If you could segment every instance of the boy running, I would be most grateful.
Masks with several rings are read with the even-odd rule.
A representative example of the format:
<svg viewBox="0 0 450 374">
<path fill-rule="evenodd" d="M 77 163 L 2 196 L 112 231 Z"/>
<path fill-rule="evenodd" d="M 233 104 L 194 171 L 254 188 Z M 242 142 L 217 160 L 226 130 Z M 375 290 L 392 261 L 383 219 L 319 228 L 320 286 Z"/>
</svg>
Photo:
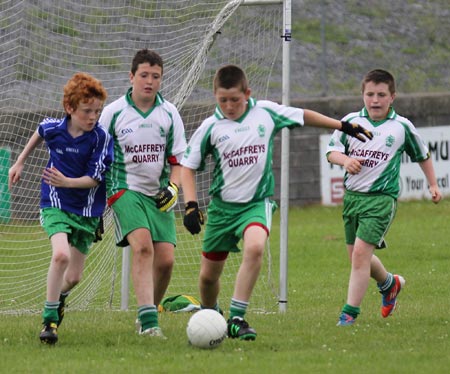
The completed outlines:
<svg viewBox="0 0 450 374">
<path fill-rule="evenodd" d="M 174 249 L 176 242 L 175 216 L 172 210 L 177 201 L 181 167 L 179 163 L 186 148 L 184 125 L 176 107 L 163 98 L 159 90 L 162 82 L 163 68 L 162 58 L 154 51 L 144 49 L 137 52 L 133 59 L 129 76 L 132 86 L 125 95 L 105 107 L 99 122 L 107 127 L 114 140 L 114 162 L 107 176 L 107 185 L 108 205 L 112 207 L 116 228 L 116 241 L 118 246 L 124 247 L 130 245 L 132 252 L 132 278 L 138 305 L 137 327 L 140 335 L 164 337 L 158 323 L 157 307 L 164 295 L 171 277 L 174 260 Z"/>
<path fill-rule="evenodd" d="M 19 181 L 26 159 L 38 145 L 45 141 L 49 154 L 49 160 L 43 172 L 41 187 L 40 216 L 41 223 L 50 238 L 52 249 L 52 256 L 47 278 L 47 298 L 43 312 L 43 328 L 40 334 L 40 339 L 43 343 L 54 344 L 59 340 L 57 330 L 62 321 L 64 314 L 65 299 L 73 287 L 81 281 L 86 257 L 93 242 L 96 238 L 96 231 L 106 204 L 106 195 L 104 175 L 112 161 L 112 139 L 103 127 L 99 126 L 98 121 L 107 93 L 100 81 L 85 73 L 76 73 L 64 87 L 63 105 L 66 115 L 63 119 L 46 118 L 39 125 L 15 163 L 9 170 L 9 187 Z"/>
<path fill-rule="evenodd" d="M 203 215 L 198 207 L 195 180 L 195 171 L 203 169 L 207 156 L 211 155 L 215 163 L 214 176 L 209 192 L 212 198 L 207 210 L 208 218 L 204 239 L 199 282 L 202 307 L 219 310 L 217 300 L 220 288 L 219 281 L 229 252 L 239 252 L 238 243 L 243 238 L 243 258 L 236 278 L 234 293 L 230 304 L 228 324 L 228 337 L 244 340 L 255 340 L 257 333 L 244 319 L 252 292 L 260 272 L 265 245 L 269 235 L 273 211 L 277 206 L 270 199 L 274 191 L 274 178 L 272 170 L 272 152 L 274 136 L 284 127 L 291 129 L 305 125 L 341 130 L 364 141 L 372 137 L 371 133 L 360 126 L 336 120 L 313 111 L 280 105 L 270 101 L 257 101 L 252 98 L 246 75 L 240 67 L 233 65 L 222 66 L 216 73 L 213 88 L 217 105 L 214 115 L 206 119 L 195 132 L 190 141 L 182 162 L 181 178 L 186 206 L 184 225 L 192 235 L 199 233 L 203 222 Z"/>
<path fill-rule="evenodd" d="M 345 170 L 344 184 L 345 188 L 343 211 L 343 217 L 347 249 L 351 263 L 351 270 L 347 298 L 347 302 L 342 309 L 337 325 L 342 326 L 352 325 L 360 312 L 360 307 L 371 277 L 375 279 L 382 297 L 381 314 L 383 318 L 390 316 L 396 307 L 397 297 L 406 282 L 402 276 L 389 273 L 374 252 L 376 248 L 386 247 L 384 238 L 396 214 L 402 152 L 406 152 L 413 162 L 418 162 L 428 182 L 432 200 L 436 204 L 442 198 L 438 187 L 429 151 L 413 125 L 409 120 L 397 114 L 392 106 L 396 93 L 394 77 L 386 70 L 376 69 L 367 73 L 362 82 L 362 91 L 364 107 L 361 111 L 348 114 L 343 120 L 359 124 L 370 130 L 374 136 L 373 141 L 363 144 L 353 140 L 340 131 L 335 131 L 332 136 L 327 151 L 328 162 L 343 166 Z"/>
</svg>

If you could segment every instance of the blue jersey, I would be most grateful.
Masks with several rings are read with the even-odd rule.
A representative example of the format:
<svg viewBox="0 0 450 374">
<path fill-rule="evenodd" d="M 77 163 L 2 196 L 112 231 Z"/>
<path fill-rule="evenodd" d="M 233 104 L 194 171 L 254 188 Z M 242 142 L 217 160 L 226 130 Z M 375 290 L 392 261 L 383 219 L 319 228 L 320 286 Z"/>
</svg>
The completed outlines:
<svg viewBox="0 0 450 374">
<path fill-rule="evenodd" d="M 50 186 L 41 180 L 41 208 L 53 207 L 85 217 L 100 217 L 104 210 L 106 202 L 106 191 L 104 176 L 113 159 L 113 145 L 112 138 L 104 128 L 97 123 L 93 130 L 75 138 L 70 135 L 67 129 L 67 117 L 61 119 L 47 118 L 40 123 L 38 129 L 38 134 L 44 139 L 50 156 L 46 168 L 54 167 L 67 177 L 74 178 L 88 176 L 101 183 L 92 188 L 66 188 Z"/>
</svg>

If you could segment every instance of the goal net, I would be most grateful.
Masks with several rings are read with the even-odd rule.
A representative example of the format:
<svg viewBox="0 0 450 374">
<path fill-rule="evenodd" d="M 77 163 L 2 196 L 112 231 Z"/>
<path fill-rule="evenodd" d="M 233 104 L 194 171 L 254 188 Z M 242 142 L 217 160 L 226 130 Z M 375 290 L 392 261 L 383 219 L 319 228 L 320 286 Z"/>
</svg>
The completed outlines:
<svg viewBox="0 0 450 374">
<path fill-rule="evenodd" d="M 165 60 L 162 95 L 180 108 L 188 140 L 202 120 L 211 114 L 214 106 L 212 94 L 212 76 L 219 65 L 234 62 L 247 70 L 254 98 L 265 98 L 270 84 L 281 86 L 280 82 L 271 81 L 273 67 L 281 63 L 282 6 L 280 1 L 110 0 L 101 1 L 83 0 L 24 0 L 19 2 L 9 1 L 0 3 L 0 17 L 2 24 L 0 37 L 0 185 L 0 313 L 25 313 L 40 312 L 45 301 L 46 279 L 51 253 L 50 243 L 39 223 L 40 177 L 47 160 L 47 153 L 44 147 L 35 150 L 26 162 L 21 181 L 9 191 L 7 185 L 8 171 L 41 120 L 47 116 L 62 118 L 62 87 L 76 71 L 85 71 L 100 79 L 109 92 L 107 104 L 125 93 L 130 84 L 128 77 L 132 57 L 138 49 L 147 48 L 156 50 Z M 99 308 L 124 309 L 122 296 L 128 276 L 122 265 L 123 249 L 115 246 L 111 212 L 107 209 L 104 216 L 106 231 L 102 241 L 94 244 L 87 259 L 83 278 L 70 295 L 70 309 L 81 310 Z M 167 296 L 182 294 L 198 296 L 197 284 L 202 236 L 192 237 L 182 226 L 182 206 L 177 207 L 177 234 L 176 263 Z M 270 249 L 265 254 L 264 267 L 251 300 L 251 310 L 271 311 L 276 309 L 276 278 L 272 273 L 273 267 Z M 233 290 L 235 275 L 240 263 L 240 255 L 231 254 L 221 280 L 222 287 L 219 302 L 226 309 Z M 199 200 L 204 211 L 208 201 L 208 188 L 211 175 L 209 171 L 198 174 Z M 125 290 L 129 297 L 125 307 L 135 308 L 134 291 Z"/>
</svg>

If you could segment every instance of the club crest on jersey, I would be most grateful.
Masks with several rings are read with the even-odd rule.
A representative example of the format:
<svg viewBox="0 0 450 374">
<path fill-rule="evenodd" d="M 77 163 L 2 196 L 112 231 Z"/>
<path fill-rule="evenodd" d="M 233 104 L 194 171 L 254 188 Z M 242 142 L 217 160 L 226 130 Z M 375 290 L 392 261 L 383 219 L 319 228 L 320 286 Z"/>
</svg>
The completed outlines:
<svg viewBox="0 0 450 374">
<path fill-rule="evenodd" d="M 166 135 L 164 128 L 160 126 L 159 131 L 160 129 L 160 135 L 161 137 L 165 137 Z"/>
<path fill-rule="evenodd" d="M 392 147 L 395 141 L 395 137 L 391 135 L 389 135 L 386 139 L 386 146 L 388 147 Z"/>
<path fill-rule="evenodd" d="M 264 136 L 266 132 L 266 128 L 261 124 L 259 124 L 257 130 L 260 137 L 264 137 Z"/>
</svg>

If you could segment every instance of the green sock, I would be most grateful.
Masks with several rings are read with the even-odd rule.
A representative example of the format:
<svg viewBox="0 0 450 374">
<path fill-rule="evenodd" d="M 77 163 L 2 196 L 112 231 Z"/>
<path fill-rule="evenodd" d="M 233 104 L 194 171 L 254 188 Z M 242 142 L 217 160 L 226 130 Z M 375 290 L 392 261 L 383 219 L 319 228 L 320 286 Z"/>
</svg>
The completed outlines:
<svg viewBox="0 0 450 374">
<path fill-rule="evenodd" d="M 142 327 L 142 331 L 144 331 L 149 328 L 156 327 L 158 327 L 158 313 L 155 305 L 143 305 L 138 308 L 138 317 Z"/>
<path fill-rule="evenodd" d="M 360 307 L 350 306 L 352 305 L 347 304 L 346 303 L 342 309 L 342 313 L 343 312 L 355 318 L 360 314 Z"/>
<path fill-rule="evenodd" d="M 237 317 L 244 318 L 247 308 L 249 304 L 248 302 L 240 301 L 233 298 L 231 299 L 230 312 L 230 319 L 234 318 L 232 317 Z"/>
<path fill-rule="evenodd" d="M 54 302 L 46 301 L 44 307 L 44 309 L 42 315 L 43 319 L 43 323 L 45 324 L 53 322 L 57 323 L 59 321 L 58 314 L 57 310 L 59 305 L 59 301 Z"/>
</svg>

